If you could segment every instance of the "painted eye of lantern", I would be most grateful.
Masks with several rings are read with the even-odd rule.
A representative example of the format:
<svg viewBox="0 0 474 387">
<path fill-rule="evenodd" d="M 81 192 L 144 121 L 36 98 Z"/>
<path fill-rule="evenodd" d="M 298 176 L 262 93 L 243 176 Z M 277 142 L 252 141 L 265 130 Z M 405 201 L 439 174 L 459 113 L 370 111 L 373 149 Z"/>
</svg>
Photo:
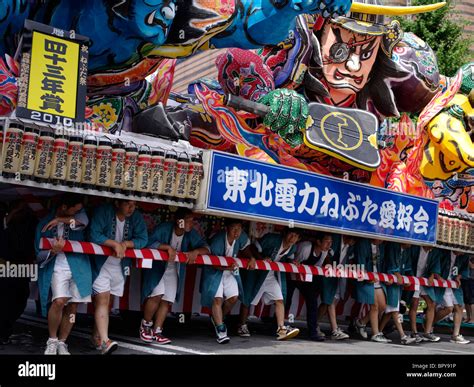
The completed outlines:
<svg viewBox="0 0 474 387">
<path fill-rule="evenodd" d="M 349 48 L 347 44 L 343 43 L 336 43 L 331 46 L 330 51 L 330 56 L 333 62 L 336 63 L 341 63 L 345 61 L 346 61 L 349 56 Z"/>
<path fill-rule="evenodd" d="M 361 55 L 361 59 L 363 60 L 367 60 L 372 56 L 373 52 L 373 50 L 368 50 L 370 51 L 363 52 Z"/>
<path fill-rule="evenodd" d="M 161 12 L 163 17 L 168 20 L 170 20 L 174 19 L 176 12 L 176 8 L 174 3 L 170 3 L 169 5 L 163 8 Z"/>
<path fill-rule="evenodd" d="M 164 6 L 161 10 L 155 10 L 146 16 L 145 23 L 150 26 L 159 26 L 166 30 L 167 26 L 165 23 L 167 21 L 173 20 L 176 14 L 176 7 L 174 3 L 170 3 L 168 6 Z"/>
</svg>

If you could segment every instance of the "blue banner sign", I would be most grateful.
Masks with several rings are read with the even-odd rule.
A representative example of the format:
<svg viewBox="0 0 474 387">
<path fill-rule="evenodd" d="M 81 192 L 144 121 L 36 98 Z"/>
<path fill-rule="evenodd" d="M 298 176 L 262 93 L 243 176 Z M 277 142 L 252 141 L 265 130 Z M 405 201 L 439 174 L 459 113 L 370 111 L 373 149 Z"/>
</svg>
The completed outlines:
<svg viewBox="0 0 474 387">
<path fill-rule="evenodd" d="M 336 232 L 349 232 L 357 235 L 409 241 L 424 244 L 435 244 L 438 209 L 438 202 L 432 200 L 394 192 L 388 190 L 277 165 L 271 164 L 213 151 L 211 155 L 207 204 L 208 209 L 264 221 L 274 221 L 296 227 L 301 226 L 332 230 Z"/>
</svg>

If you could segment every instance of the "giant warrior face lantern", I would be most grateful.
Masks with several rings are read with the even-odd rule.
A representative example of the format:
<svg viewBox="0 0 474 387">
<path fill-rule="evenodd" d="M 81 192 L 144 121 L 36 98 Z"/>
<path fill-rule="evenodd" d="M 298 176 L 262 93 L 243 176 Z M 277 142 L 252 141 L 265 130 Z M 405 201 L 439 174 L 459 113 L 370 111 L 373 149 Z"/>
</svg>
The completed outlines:
<svg viewBox="0 0 474 387">
<path fill-rule="evenodd" d="M 311 41 L 313 53 L 308 76 L 311 81 L 304 85 L 307 91 L 309 99 L 319 99 L 323 96 L 328 97 L 334 105 L 350 106 L 357 100 L 357 108 L 368 109 L 372 104 L 380 118 L 394 116 L 404 111 L 414 112 L 423 108 L 436 93 L 439 81 L 434 54 L 428 45 L 411 34 L 403 34 L 398 21 L 389 19 L 386 15 L 406 15 L 431 11 L 441 7 L 444 3 L 433 4 L 428 6 L 408 7 L 380 6 L 378 0 L 358 0 L 352 4 L 351 13 L 346 16 L 335 16 L 323 20 L 319 18 L 316 22 Z M 415 67 L 420 68 L 417 73 L 412 72 Z M 402 94 L 397 93 L 401 88 Z M 410 103 L 403 102 L 410 99 Z M 321 85 L 315 88 L 315 84 Z"/>
<path fill-rule="evenodd" d="M 323 25 L 322 31 L 318 32 L 322 53 L 322 72 L 324 81 L 333 100 L 337 102 L 356 94 L 364 88 L 369 80 L 376 60 L 379 53 L 391 58 L 393 47 L 403 38 L 398 21 L 389 22 L 383 15 L 374 15 L 356 12 L 352 12 L 347 16 L 342 16 L 331 18 Z M 372 1 L 372 5 L 377 5 L 376 1 Z"/>
</svg>

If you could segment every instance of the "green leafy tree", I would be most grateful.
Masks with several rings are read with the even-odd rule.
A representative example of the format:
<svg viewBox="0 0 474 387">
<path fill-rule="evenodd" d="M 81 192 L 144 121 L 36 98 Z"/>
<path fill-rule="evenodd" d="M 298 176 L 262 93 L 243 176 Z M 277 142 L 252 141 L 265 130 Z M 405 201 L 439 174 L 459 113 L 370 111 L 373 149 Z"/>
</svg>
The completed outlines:
<svg viewBox="0 0 474 387">
<path fill-rule="evenodd" d="M 403 18 L 399 20 L 404 31 L 411 32 L 429 44 L 435 52 L 437 57 L 440 73 L 449 76 L 453 76 L 462 65 L 473 60 L 469 50 L 472 40 L 467 34 L 464 34 L 464 27 L 469 23 L 461 17 L 463 16 L 454 14 L 454 4 L 453 0 L 446 0 L 447 4 L 446 6 L 434 12 L 430 12 L 414 16 L 411 20 Z M 433 0 L 414 0 L 413 5 L 425 5 L 433 3 Z"/>
</svg>

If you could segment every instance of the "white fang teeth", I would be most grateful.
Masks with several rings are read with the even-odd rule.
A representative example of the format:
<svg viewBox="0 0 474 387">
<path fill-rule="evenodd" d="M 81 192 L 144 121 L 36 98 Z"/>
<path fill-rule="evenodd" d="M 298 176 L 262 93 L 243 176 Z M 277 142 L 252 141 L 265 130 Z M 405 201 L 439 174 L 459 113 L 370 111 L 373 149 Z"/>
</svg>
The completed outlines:
<svg viewBox="0 0 474 387">
<path fill-rule="evenodd" d="M 152 12 L 149 16 L 147 20 L 147 22 L 149 25 L 153 25 L 155 17 L 155 15 L 157 11 L 153 11 L 155 12 Z"/>
</svg>

